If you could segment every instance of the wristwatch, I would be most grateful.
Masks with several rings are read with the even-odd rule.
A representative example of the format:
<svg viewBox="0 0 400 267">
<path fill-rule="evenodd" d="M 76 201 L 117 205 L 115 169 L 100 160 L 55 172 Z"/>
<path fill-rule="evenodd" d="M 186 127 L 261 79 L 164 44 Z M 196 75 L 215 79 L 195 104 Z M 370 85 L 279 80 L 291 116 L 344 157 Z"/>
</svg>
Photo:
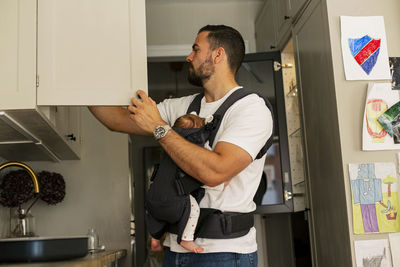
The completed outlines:
<svg viewBox="0 0 400 267">
<path fill-rule="evenodd" d="M 155 139 L 158 140 L 159 140 L 164 137 L 171 128 L 169 125 L 160 125 L 156 127 L 153 133 Z"/>
</svg>

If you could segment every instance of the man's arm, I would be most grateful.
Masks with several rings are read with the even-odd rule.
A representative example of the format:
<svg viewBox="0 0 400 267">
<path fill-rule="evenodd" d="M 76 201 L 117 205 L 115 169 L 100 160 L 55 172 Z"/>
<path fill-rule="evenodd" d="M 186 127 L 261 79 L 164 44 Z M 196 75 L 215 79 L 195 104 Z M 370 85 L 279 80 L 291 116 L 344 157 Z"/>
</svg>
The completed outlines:
<svg viewBox="0 0 400 267">
<path fill-rule="evenodd" d="M 248 152 L 238 146 L 225 142 L 217 142 L 214 152 L 194 144 L 186 140 L 173 130 L 170 130 L 165 137 L 160 140 L 160 144 L 178 166 L 188 174 L 197 179 L 206 185 L 211 186 L 215 186 L 229 180 L 240 172 L 252 162 L 252 158 Z M 135 98 L 132 98 L 132 105 L 128 109 L 131 113 L 130 118 L 134 121 L 136 126 L 143 130 L 146 134 L 152 134 L 156 126 L 166 124 L 162 119 L 155 102 L 142 91 L 136 93 L 141 97 L 142 102 Z"/>
<path fill-rule="evenodd" d="M 151 135 L 140 128 L 136 125 L 134 121 L 130 117 L 131 113 L 126 109 L 122 107 L 106 106 L 90 106 L 89 109 L 94 116 L 104 125 L 110 130 L 120 132 L 131 134 L 140 135 Z"/>
<path fill-rule="evenodd" d="M 248 166 L 252 162 L 252 158 L 248 152 L 238 146 L 225 142 L 218 142 L 215 147 L 214 152 L 194 144 L 186 140 L 174 131 L 169 131 L 166 136 L 161 139 L 160 144 L 177 165 L 188 174 L 208 186 L 216 186 L 230 180 Z"/>
</svg>

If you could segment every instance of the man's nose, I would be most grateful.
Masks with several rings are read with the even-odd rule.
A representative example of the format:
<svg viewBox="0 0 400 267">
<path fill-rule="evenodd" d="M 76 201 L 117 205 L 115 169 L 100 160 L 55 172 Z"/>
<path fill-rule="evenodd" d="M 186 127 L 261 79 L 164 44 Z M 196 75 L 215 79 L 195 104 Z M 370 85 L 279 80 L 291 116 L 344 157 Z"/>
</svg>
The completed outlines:
<svg viewBox="0 0 400 267">
<path fill-rule="evenodd" d="M 191 62 L 193 57 L 192 54 L 193 56 L 193 52 L 192 52 L 186 57 L 186 61 L 189 62 Z"/>
</svg>

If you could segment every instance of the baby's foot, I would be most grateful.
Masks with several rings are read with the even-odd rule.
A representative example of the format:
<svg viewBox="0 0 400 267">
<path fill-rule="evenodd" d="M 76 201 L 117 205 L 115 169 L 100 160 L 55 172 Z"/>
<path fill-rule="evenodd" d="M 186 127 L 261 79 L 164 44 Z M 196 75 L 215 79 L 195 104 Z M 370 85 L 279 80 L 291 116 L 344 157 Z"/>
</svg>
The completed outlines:
<svg viewBox="0 0 400 267">
<path fill-rule="evenodd" d="M 162 251 L 163 249 L 160 243 L 160 240 L 159 240 L 152 238 L 151 241 L 151 250 L 155 252 Z"/>
<path fill-rule="evenodd" d="M 203 251 L 205 249 L 199 246 L 193 241 L 188 241 L 182 240 L 180 244 L 181 246 L 189 251 L 196 253 L 199 253 Z"/>
</svg>

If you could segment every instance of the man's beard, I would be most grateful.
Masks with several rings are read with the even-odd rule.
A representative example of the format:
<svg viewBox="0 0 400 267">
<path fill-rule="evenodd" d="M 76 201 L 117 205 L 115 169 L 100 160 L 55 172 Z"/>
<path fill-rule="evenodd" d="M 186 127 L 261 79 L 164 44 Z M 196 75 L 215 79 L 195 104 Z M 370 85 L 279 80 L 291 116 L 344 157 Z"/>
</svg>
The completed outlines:
<svg viewBox="0 0 400 267">
<path fill-rule="evenodd" d="M 214 72 L 214 67 L 212 64 L 212 60 L 210 55 L 199 67 L 197 71 L 194 68 L 192 62 L 189 68 L 188 80 L 190 84 L 201 87 L 203 86 L 205 82 L 209 80 L 211 76 Z"/>
</svg>

